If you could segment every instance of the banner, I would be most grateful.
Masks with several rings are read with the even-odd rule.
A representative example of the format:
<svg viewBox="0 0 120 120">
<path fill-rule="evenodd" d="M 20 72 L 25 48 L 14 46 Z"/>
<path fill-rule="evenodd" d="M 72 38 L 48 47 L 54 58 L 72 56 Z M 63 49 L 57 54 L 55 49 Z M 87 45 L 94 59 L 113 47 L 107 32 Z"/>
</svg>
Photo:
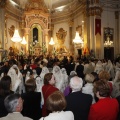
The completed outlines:
<svg viewBox="0 0 120 120">
<path fill-rule="evenodd" d="M 95 36 L 98 32 L 101 36 L 101 19 L 95 19 Z"/>
</svg>

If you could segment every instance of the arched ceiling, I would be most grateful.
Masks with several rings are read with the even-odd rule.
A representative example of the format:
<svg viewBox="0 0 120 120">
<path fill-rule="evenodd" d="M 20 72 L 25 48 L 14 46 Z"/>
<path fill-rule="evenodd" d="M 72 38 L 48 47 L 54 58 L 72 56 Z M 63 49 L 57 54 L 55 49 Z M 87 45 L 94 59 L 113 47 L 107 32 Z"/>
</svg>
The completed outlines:
<svg viewBox="0 0 120 120">
<path fill-rule="evenodd" d="M 48 8 L 51 7 L 56 8 L 61 6 L 66 5 L 74 1 L 80 1 L 78 2 L 86 1 L 86 2 L 91 0 L 43 0 Z M 106 6 L 109 5 L 109 6 L 114 8 L 119 6 L 120 8 L 120 0 L 99 0 L 102 6 Z M 28 0 L 11 0 L 9 1 L 13 1 L 19 4 L 20 2 L 21 5 L 25 4 Z M 2 0 L 1 0 L 0 0 L 1 3 Z M 4 1 L 6 0 L 3 0 Z"/>
<path fill-rule="evenodd" d="M 62 11 L 67 10 L 65 9 L 69 7 L 67 6 L 71 6 L 69 8 L 71 7 L 72 8 L 74 4 L 71 3 L 79 2 L 80 4 L 83 3 L 88 3 L 89 1 L 93 1 L 91 0 L 43 0 L 45 3 L 48 9 L 54 11 L 54 12 L 58 11 Z M 107 7 L 115 9 L 120 10 L 120 0 L 99 0 L 101 7 Z M 18 5 L 24 9 L 25 5 L 29 0 L 9 0 L 10 1 L 17 4 Z M 1 0 L 0 0 L 0 4 L 2 4 L 6 1 L 8 0 Z"/>
</svg>

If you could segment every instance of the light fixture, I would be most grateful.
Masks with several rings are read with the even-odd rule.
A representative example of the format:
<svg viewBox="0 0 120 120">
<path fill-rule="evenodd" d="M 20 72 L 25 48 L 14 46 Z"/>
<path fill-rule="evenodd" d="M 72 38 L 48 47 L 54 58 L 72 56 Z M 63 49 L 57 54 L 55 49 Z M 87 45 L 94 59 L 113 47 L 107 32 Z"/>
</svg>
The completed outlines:
<svg viewBox="0 0 120 120">
<path fill-rule="evenodd" d="M 76 32 L 75 39 L 73 39 L 73 42 L 77 44 L 83 44 L 83 41 L 81 37 L 80 37 L 78 32 Z"/>
<path fill-rule="evenodd" d="M 27 40 L 26 42 L 25 37 L 23 37 L 21 44 L 25 44 L 23 45 L 27 44 Z"/>
<path fill-rule="evenodd" d="M 13 37 L 10 39 L 14 42 L 20 42 L 22 40 L 20 36 L 19 35 L 18 30 L 15 30 Z"/>
<path fill-rule="evenodd" d="M 106 47 L 110 47 L 113 43 L 113 41 L 111 41 L 109 36 L 107 36 L 107 39 L 104 44 Z"/>
<path fill-rule="evenodd" d="M 54 45 L 55 44 L 53 38 L 51 36 L 51 39 L 49 43 L 50 45 Z"/>
<path fill-rule="evenodd" d="M 106 41 L 105 39 L 104 46 L 107 47 L 111 47 L 113 45 L 113 41 L 110 40 L 111 37 L 112 39 L 111 34 L 112 30 L 108 27 L 106 29 L 106 36 L 105 34 L 106 37 Z M 108 23 L 107 23 L 109 27 L 109 21 L 108 10 L 108 5 L 107 8 L 107 21 Z M 107 6 L 108 4 L 108 0 L 107 1 Z"/>
</svg>

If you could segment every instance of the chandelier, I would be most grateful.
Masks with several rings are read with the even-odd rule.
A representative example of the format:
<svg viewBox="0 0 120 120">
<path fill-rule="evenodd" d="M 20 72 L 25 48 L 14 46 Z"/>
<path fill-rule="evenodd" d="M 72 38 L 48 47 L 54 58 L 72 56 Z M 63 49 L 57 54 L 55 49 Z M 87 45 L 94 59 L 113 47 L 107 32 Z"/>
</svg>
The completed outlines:
<svg viewBox="0 0 120 120">
<path fill-rule="evenodd" d="M 25 44 L 23 45 L 27 44 L 27 40 L 26 42 L 25 37 L 23 37 L 21 44 Z"/>
<path fill-rule="evenodd" d="M 109 36 L 107 36 L 107 39 L 104 44 L 106 47 L 110 47 L 113 43 L 113 41 L 111 41 Z"/>
<path fill-rule="evenodd" d="M 83 44 L 83 41 L 81 37 L 80 37 L 78 32 L 76 32 L 75 39 L 73 39 L 73 42 L 77 44 Z"/>
<path fill-rule="evenodd" d="M 14 42 L 20 42 L 22 40 L 18 32 L 18 30 L 15 30 L 13 37 L 10 39 Z"/>
<path fill-rule="evenodd" d="M 55 44 L 53 38 L 51 36 L 51 39 L 49 43 L 50 45 L 54 45 Z"/>
</svg>

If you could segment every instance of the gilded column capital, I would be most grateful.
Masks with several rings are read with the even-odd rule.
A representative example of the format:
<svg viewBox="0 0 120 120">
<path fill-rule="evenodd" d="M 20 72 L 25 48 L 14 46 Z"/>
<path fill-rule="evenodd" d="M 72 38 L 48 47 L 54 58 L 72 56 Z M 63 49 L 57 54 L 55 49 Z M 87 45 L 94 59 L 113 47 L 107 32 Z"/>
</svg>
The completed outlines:
<svg viewBox="0 0 120 120">
<path fill-rule="evenodd" d="M 44 32 L 45 36 L 48 36 L 48 31 L 51 29 L 44 29 Z"/>
<path fill-rule="evenodd" d="M 93 6 L 95 7 L 90 7 L 89 10 L 89 16 L 96 16 L 94 15 L 98 16 L 101 16 L 102 10 L 102 8 L 98 6 Z"/>
<path fill-rule="evenodd" d="M 24 28 L 25 32 L 24 30 L 25 33 L 23 34 L 28 35 L 29 34 L 30 28 Z"/>
<path fill-rule="evenodd" d="M 74 20 L 72 19 L 68 21 L 69 27 L 72 27 L 74 24 Z"/>
<path fill-rule="evenodd" d="M 88 7 L 87 12 L 88 10 L 88 15 L 91 16 L 101 16 L 102 10 L 102 9 L 99 3 L 99 0 L 89 0 L 91 1 L 87 4 L 89 4 Z"/>
</svg>

